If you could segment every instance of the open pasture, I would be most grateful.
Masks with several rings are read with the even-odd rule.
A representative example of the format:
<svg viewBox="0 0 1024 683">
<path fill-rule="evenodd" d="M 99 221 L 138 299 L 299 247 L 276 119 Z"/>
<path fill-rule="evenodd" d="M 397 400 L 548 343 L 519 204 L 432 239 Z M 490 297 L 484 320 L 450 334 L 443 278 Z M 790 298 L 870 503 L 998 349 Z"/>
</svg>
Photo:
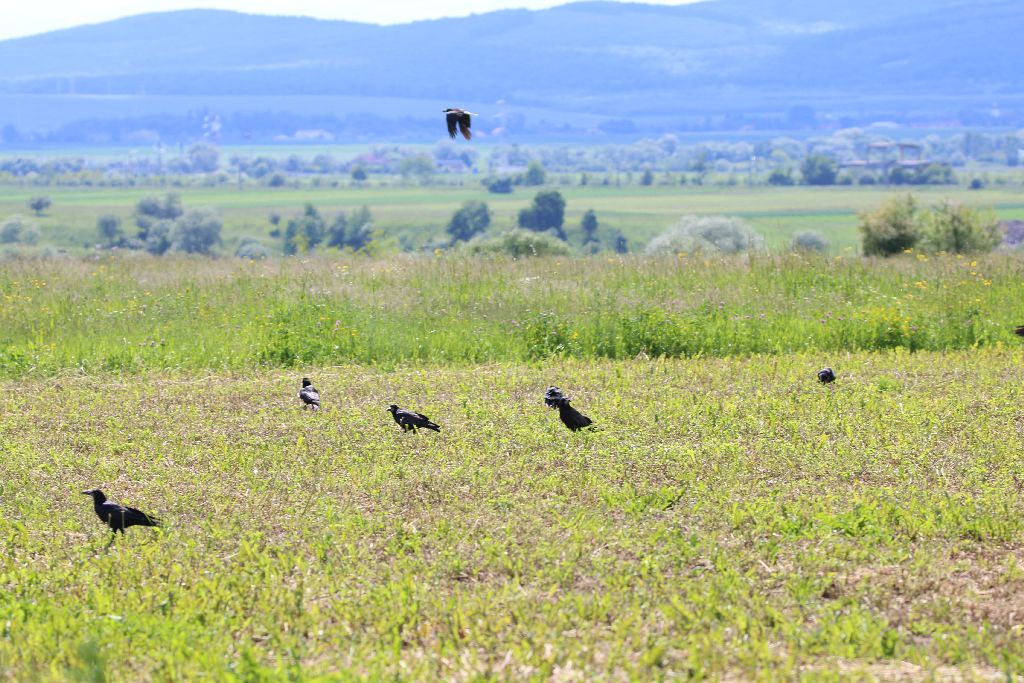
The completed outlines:
<svg viewBox="0 0 1024 683">
<path fill-rule="evenodd" d="M 662 678 L 815 679 L 893 677 L 995 680 L 1024 666 L 1019 622 L 1024 609 L 1024 483 L 1021 350 L 797 354 L 744 358 L 503 364 L 382 371 L 347 365 L 257 373 L 181 373 L 9 380 L 0 385 L 0 671 L 19 680 L 125 680 L 210 678 L 216 680 L 649 680 Z M 93 486 L 165 519 L 163 530 L 133 528 L 113 545 L 82 491 Z M 548 383 L 559 383 L 600 430 L 571 435 L 539 399 Z M 444 427 L 441 433 L 402 434 L 384 409 L 391 402 L 425 411 Z M 304 373 L 313 377 L 325 400 L 320 413 L 301 411 L 295 392 Z M 814 373 L 826 361 L 840 374 L 834 386 L 818 385 Z"/>
<path fill-rule="evenodd" d="M 370 208 L 384 248 L 396 247 L 400 239 L 407 245 L 420 246 L 445 238 L 444 228 L 461 203 L 473 199 L 487 202 L 493 214 L 492 230 L 514 226 L 519 210 L 528 206 L 538 188 L 519 188 L 511 195 L 489 194 L 476 177 L 465 177 L 463 184 L 426 186 L 409 185 L 320 187 L 116 188 L 42 188 L 26 186 L 0 186 L 0 216 L 28 212 L 27 199 L 43 193 L 53 198 L 53 207 L 37 220 L 43 232 L 43 243 L 77 250 L 97 243 L 96 218 L 108 212 L 122 217 L 131 232 L 131 214 L 139 198 L 169 191 L 179 192 L 186 208 L 214 207 L 224 220 L 225 251 L 231 253 L 238 240 L 246 236 L 260 238 L 269 248 L 280 249 L 280 241 L 269 238 L 268 216 L 274 212 L 286 219 L 301 212 L 305 203 L 311 202 L 328 218 L 341 211 L 347 212 L 365 205 Z M 796 231 L 819 230 L 831 243 L 834 253 L 859 245 L 855 212 L 876 206 L 892 194 L 912 190 L 877 187 L 836 187 L 724 188 L 685 186 L 602 186 L 554 185 L 567 199 L 565 224 L 571 238 L 578 239 L 580 218 L 587 209 L 594 209 L 604 230 L 618 228 L 629 240 L 635 251 L 686 214 L 738 215 L 764 234 L 770 248 L 786 248 Z M 923 187 L 911 191 L 925 204 L 951 199 L 970 205 L 994 209 L 1001 218 L 1024 218 L 1024 195 L 1018 186 L 970 192 L 960 187 Z"/>
</svg>

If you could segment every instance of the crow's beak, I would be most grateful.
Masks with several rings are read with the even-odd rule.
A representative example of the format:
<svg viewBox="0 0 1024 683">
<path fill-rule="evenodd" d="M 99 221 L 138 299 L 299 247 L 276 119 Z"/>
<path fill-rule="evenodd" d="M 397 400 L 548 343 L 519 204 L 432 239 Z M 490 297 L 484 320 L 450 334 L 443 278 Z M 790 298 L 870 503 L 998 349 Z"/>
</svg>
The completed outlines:
<svg viewBox="0 0 1024 683">
<path fill-rule="evenodd" d="M 84 492 L 80 492 L 84 495 L 92 495 L 92 491 L 82 491 Z"/>
</svg>

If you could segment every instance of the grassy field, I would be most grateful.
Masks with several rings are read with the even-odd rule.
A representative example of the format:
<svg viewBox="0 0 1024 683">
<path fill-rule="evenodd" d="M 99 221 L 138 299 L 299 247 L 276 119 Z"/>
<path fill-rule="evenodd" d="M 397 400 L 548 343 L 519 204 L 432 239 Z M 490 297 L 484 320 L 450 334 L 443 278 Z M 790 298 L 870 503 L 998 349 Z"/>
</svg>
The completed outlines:
<svg viewBox="0 0 1024 683">
<path fill-rule="evenodd" d="M 69 376 L 0 383 L 0 587 L 0 673 L 11 680 L 436 680 L 879 679 L 997 680 L 1024 669 L 1020 622 L 1024 607 L 1022 351 L 989 349 L 950 353 L 824 353 L 718 359 L 575 362 L 571 360 L 383 371 L 354 366 L 305 367 L 273 372 Z M 166 519 L 163 530 L 133 529 L 113 546 L 81 490 L 94 486 Z M 539 399 L 549 382 L 561 385 L 601 429 L 570 435 Z M 442 434 L 403 435 L 383 409 L 391 402 L 423 410 L 443 425 Z M 294 395 L 302 374 L 312 375 L 325 398 L 322 413 L 302 412 Z M 822 387 L 813 375 L 826 362 L 838 370 L 838 383 Z"/>
<path fill-rule="evenodd" d="M 1003 680 L 1024 670 L 1024 458 L 1024 347 L 1011 330 L 1024 322 L 1024 262 L 1014 256 L 861 258 L 785 255 L 730 259 L 613 257 L 485 260 L 446 255 L 240 260 L 108 254 L 100 257 L 0 261 L 0 583 L 0 678 L 11 680 L 397 680 Z M 133 529 L 113 543 L 81 491 L 94 487 L 166 520 L 163 529 Z M 540 400 L 548 384 L 561 385 L 598 429 L 573 435 Z M 403 434 L 384 409 L 391 402 L 426 413 L 443 426 L 442 433 Z M 323 392 L 324 410 L 305 413 L 295 394 L 304 375 Z M 815 371 L 835 367 L 837 383 L 820 385 Z"/>
<path fill-rule="evenodd" d="M 0 267 L 0 376 L 199 369 L 248 371 L 253 368 L 356 363 L 390 368 L 409 363 L 443 364 L 541 360 L 552 357 L 603 358 L 726 356 L 799 352 L 905 349 L 942 351 L 1017 343 L 1012 328 L 1024 322 L 1024 263 L 1014 256 L 992 255 L 979 259 L 909 255 L 887 261 L 838 257 L 764 256 L 747 259 L 605 257 L 492 261 L 443 256 L 247 261 L 230 259 L 143 257 L 12 261 Z"/>
<path fill-rule="evenodd" d="M 567 198 L 566 225 L 571 236 L 578 234 L 581 216 L 588 209 L 594 209 L 604 229 L 618 228 L 629 238 L 631 248 L 638 249 L 686 214 L 721 214 L 741 216 L 765 235 L 770 247 L 786 248 L 795 232 L 814 229 L 828 237 L 836 254 L 859 244 L 855 212 L 878 205 L 897 190 L 881 187 L 829 187 L 734 188 L 642 186 L 555 186 Z M 225 251 L 229 254 L 242 236 L 260 237 L 269 247 L 280 248 L 279 240 L 269 239 L 268 215 L 273 211 L 287 218 L 300 212 L 307 201 L 315 204 L 325 216 L 369 205 L 386 246 L 395 247 L 400 239 L 416 247 L 441 237 L 453 211 L 470 198 L 487 202 L 493 213 L 493 228 L 512 227 L 520 210 L 530 204 L 535 188 L 518 188 L 513 195 L 489 195 L 476 178 L 466 178 L 462 186 L 429 186 L 258 188 L 166 188 L 181 193 L 185 207 L 215 207 L 224 219 Z M 63 248 L 79 248 L 97 243 L 96 218 L 105 213 L 121 215 L 130 228 L 131 214 L 138 199 L 164 191 L 152 188 L 43 188 L 0 186 L 0 218 L 15 213 L 29 214 L 26 203 L 30 197 L 45 193 L 53 199 L 53 208 L 37 220 L 43 232 L 43 242 Z M 1024 219 L 1024 190 L 1017 186 L 970 192 L 960 187 L 914 188 L 913 192 L 925 205 L 949 198 L 974 206 L 994 209 L 1001 218 Z"/>
</svg>

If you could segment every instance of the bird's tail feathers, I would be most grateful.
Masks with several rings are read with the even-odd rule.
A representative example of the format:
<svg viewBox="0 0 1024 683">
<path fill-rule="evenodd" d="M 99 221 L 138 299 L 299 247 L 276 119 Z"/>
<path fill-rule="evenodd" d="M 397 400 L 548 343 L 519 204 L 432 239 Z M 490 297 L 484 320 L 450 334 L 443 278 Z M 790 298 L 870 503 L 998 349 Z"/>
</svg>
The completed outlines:
<svg viewBox="0 0 1024 683">
<path fill-rule="evenodd" d="M 139 525 L 143 526 L 162 527 L 163 523 L 162 519 L 158 517 L 150 515 L 144 515 L 145 522 Z"/>
</svg>

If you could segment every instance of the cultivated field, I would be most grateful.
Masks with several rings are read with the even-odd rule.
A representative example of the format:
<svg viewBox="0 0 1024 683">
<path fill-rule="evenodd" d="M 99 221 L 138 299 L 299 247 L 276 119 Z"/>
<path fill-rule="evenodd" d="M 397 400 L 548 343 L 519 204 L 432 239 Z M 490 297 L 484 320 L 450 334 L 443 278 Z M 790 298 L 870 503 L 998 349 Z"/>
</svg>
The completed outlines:
<svg viewBox="0 0 1024 683">
<path fill-rule="evenodd" d="M 814 353 L 723 359 L 541 362 L 380 370 L 345 365 L 276 371 L 75 375 L 5 381 L 0 388 L 0 540 L 0 668 L 6 678 L 24 680 L 212 679 L 217 680 L 649 680 L 663 678 L 946 679 L 993 680 L 1024 667 L 1019 621 L 1024 610 L 1024 484 L 1021 350 L 943 353 Z M 134 529 L 112 546 L 81 490 L 94 486 L 166 519 L 164 530 Z M 539 401 L 546 384 L 562 385 L 601 429 L 571 435 Z M 443 425 L 443 433 L 402 434 L 383 408 L 392 401 L 422 410 Z M 301 375 L 312 374 L 325 397 L 322 413 L 302 412 L 294 395 Z M 819 386 L 813 374 L 826 361 L 840 373 L 836 385 Z"/>
<path fill-rule="evenodd" d="M 28 186 L 0 186 L 0 219 L 14 213 L 30 214 L 26 204 L 30 197 L 45 194 L 53 199 L 53 207 L 36 219 L 43 232 L 42 243 L 79 250 L 99 242 L 95 219 L 109 213 L 123 217 L 127 230 L 132 231 L 131 213 L 139 199 L 169 191 L 179 192 L 186 208 L 216 207 L 224 221 L 225 252 L 231 254 L 240 237 L 259 237 L 269 248 L 280 249 L 281 242 L 267 236 L 272 227 L 266 220 L 272 211 L 286 219 L 301 212 L 306 201 L 314 204 L 326 218 L 367 205 L 371 209 L 384 251 L 397 249 L 400 243 L 415 248 L 446 237 L 444 230 L 453 213 L 468 199 L 486 201 L 493 212 L 492 230 L 514 226 L 519 209 L 526 208 L 539 188 L 519 188 L 511 195 L 488 194 L 476 177 L 464 177 L 461 185 L 443 186 L 396 185 L 355 187 L 211 188 L 43 188 Z M 855 212 L 876 206 L 895 193 L 912 191 L 924 205 L 949 198 L 976 207 L 993 208 L 1001 219 L 1024 219 L 1024 192 L 1017 186 L 971 192 L 959 187 L 921 187 L 896 189 L 883 187 L 837 187 L 725 188 L 682 186 L 601 186 L 555 185 L 567 201 L 565 223 L 571 238 L 578 240 L 580 219 L 585 211 L 594 208 L 603 230 L 618 229 L 629 239 L 631 249 L 637 250 L 685 214 L 740 215 L 764 235 L 770 248 L 787 248 L 794 233 L 806 230 L 819 231 L 830 241 L 834 254 L 859 246 Z"/>
</svg>

